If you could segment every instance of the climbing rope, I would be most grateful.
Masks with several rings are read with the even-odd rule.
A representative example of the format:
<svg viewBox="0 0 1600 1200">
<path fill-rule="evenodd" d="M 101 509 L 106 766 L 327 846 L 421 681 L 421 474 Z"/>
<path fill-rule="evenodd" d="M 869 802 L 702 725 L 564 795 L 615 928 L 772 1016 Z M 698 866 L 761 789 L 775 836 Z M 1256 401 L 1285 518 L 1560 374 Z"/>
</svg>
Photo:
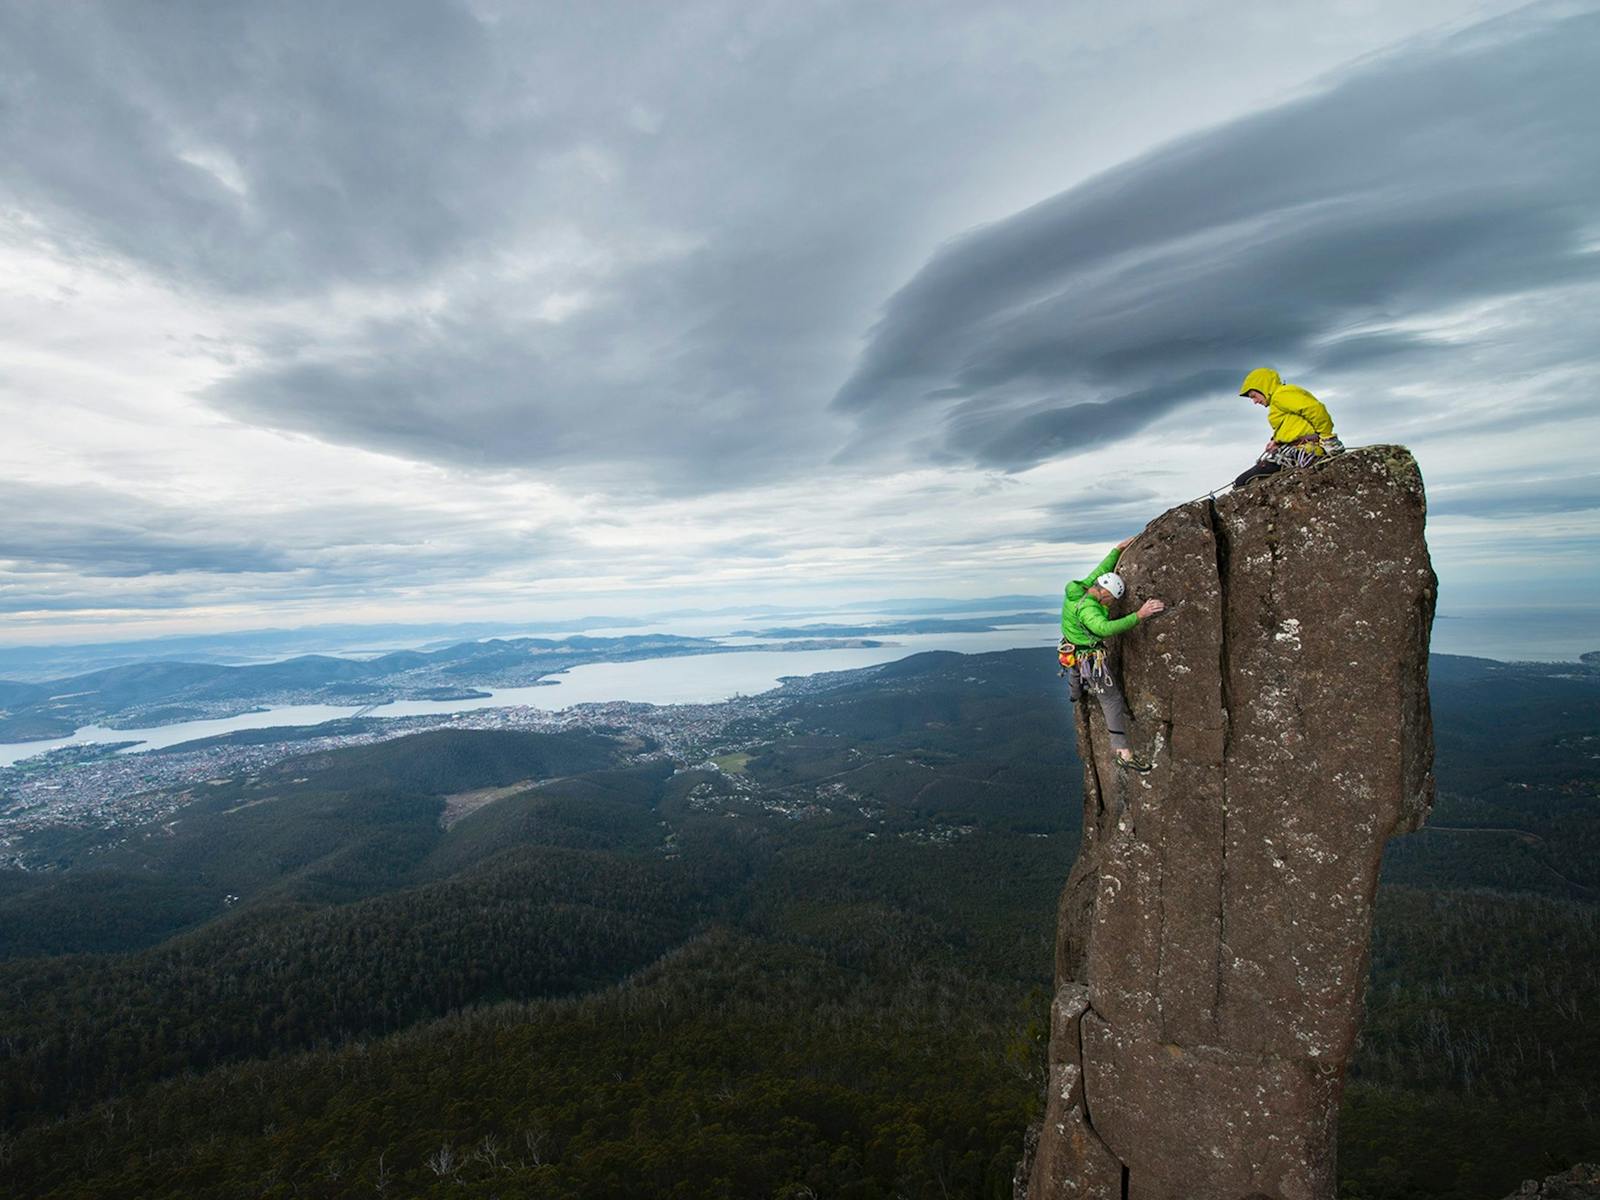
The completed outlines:
<svg viewBox="0 0 1600 1200">
<path fill-rule="evenodd" d="M 1311 470 L 1324 466 L 1339 455 L 1346 452 L 1346 448 L 1338 437 L 1324 439 L 1324 444 L 1335 447 L 1329 453 L 1301 466 L 1285 469 L 1302 470 Z M 1185 503 L 1194 503 L 1202 499 L 1214 500 L 1235 490 L 1234 483 L 1228 482 Z"/>
</svg>

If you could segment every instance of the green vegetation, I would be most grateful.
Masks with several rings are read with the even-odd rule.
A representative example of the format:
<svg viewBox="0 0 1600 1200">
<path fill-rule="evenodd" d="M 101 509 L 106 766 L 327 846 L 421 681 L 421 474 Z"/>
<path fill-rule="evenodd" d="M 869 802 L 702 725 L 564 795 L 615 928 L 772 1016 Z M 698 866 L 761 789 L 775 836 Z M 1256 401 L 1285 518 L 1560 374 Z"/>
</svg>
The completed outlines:
<svg viewBox="0 0 1600 1200">
<path fill-rule="evenodd" d="M 685 770 L 608 735 L 435 734 L 291 761 L 260 777 L 200 789 L 179 819 L 43 881 L 0 875 L 0 915 L 14 960 L 0 965 L 0 1154 L 20 1196 L 685 1196 L 1008 1197 L 1024 1126 L 1039 1114 L 1056 896 L 1076 850 L 1079 782 L 1062 695 L 1048 654 L 924 655 L 742 724 L 716 752 L 717 769 Z M 1596 922 L 1600 693 L 1593 673 L 1435 659 L 1441 791 L 1434 829 L 1391 846 L 1377 912 L 1368 1021 L 1342 1115 L 1342 1194 L 1352 1200 L 1487 1200 L 1600 1151 L 1600 922 Z M 491 786 L 509 793 L 443 829 L 443 796 Z"/>
</svg>

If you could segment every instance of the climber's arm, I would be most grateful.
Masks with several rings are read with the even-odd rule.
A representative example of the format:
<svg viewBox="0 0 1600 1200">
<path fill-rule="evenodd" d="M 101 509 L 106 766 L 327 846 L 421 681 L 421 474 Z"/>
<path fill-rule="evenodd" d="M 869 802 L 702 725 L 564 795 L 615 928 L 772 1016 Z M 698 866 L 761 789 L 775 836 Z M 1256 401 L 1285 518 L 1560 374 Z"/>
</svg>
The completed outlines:
<svg viewBox="0 0 1600 1200">
<path fill-rule="evenodd" d="M 1131 613 L 1119 618 L 1111 619 L 1095 606 L 1085 605 L 1079 614 L 1081 622 L 1088 631 L 1099 638 L 1109 637 L 1131 630 L 1138 624 L 1140 619 L 1137 613 Z"/>
<path fill-rule="evenodd" d="M 1122 553 L 1121 546 L 1112 548 L 1099 564 L 1088 575 L 1077 581 L 1086 589 L 1095 584 L 1100 575 L 1113 571 Z"/>
<path fill-rule="evenodd" d="M 1306 419 L 1310 422 L 1320 438 L 1330 438 L 1334 436 L 1334 428 L 1331 416 L 1324 405 L 1312 398 L 1305 414 Z"/>
</svg>

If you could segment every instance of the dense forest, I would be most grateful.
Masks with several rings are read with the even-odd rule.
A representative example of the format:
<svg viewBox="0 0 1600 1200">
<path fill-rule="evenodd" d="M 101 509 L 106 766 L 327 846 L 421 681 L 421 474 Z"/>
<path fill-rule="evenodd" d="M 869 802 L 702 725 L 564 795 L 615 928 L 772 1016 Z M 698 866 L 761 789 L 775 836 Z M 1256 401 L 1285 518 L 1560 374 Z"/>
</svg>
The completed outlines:
<svg viewBox="0 0 1600 1200">
<path fill-rule="evenodd" d="M 834 685 L 734 727 L 707 763 L 675 763 L 621 729 L 550 735 L 444 732 L 306 757 L 198 790 L 178 820 L 100 845 L 63 845 L 60 871 L 0 876 L 0 1160 L 11 1188 L 25 1196 L 684 1196 L 1007 1197 L 1024 1127 L 1039 1114 L 1056 895 L 1077 848 L 1079 782 L 1064 702 L 1048 653 L 924 655 Z M 1368 1019 L 1341 1118 L 1341 1193 L 1352 1200 L 1494 1200 L 1525 1179 L 1600 1155 L 1600 865 L 1600 670 L 1433 659 L 1440 799 L 1429 829 L 1391 844 L 1377 910 Z M 447 798 L 484 787 L 506 793 L 446 824 Z"/>
</svg>

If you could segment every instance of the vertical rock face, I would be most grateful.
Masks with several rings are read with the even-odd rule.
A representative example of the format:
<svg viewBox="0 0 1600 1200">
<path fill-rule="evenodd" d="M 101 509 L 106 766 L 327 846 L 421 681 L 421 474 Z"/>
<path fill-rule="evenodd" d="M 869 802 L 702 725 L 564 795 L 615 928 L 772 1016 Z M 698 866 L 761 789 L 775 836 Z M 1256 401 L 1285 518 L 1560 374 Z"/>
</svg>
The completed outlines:
<svg viewBox="0 0 1600 1200">
<path fill-rule="evenodd" d="M 1420 474 L 1408 450 L 1382 446 L 1353 451 L 1308 470 L 1271 477 L 1240 492 L 1175 508 L 1151 524 L 1121 560 L 1129 609 L 1153 595 L 1168 601 L 1169 611 L 1113 642 L 1133 719 L 1132 743 L 1155 764 L 1147 776 L 1116 769 L 1096 704 L 1079 704 L 1075 716 L 1085 775 L 1083 845 L 1060 901 L 1047 1111 L 1034 1153 L 1018 1176 L 1031 1200 L 1074 1197 L 1140 1200 L 1315 1200 L 1334 1197 L 1335 1128 L 1344 1072 L 1361 1021 L 1374 891 L 1385 841 L 1422 824 L 1434 793 L 1426 660 L 1436 586 L 1424 539 L 1425 502 Z"/>
</svg>

